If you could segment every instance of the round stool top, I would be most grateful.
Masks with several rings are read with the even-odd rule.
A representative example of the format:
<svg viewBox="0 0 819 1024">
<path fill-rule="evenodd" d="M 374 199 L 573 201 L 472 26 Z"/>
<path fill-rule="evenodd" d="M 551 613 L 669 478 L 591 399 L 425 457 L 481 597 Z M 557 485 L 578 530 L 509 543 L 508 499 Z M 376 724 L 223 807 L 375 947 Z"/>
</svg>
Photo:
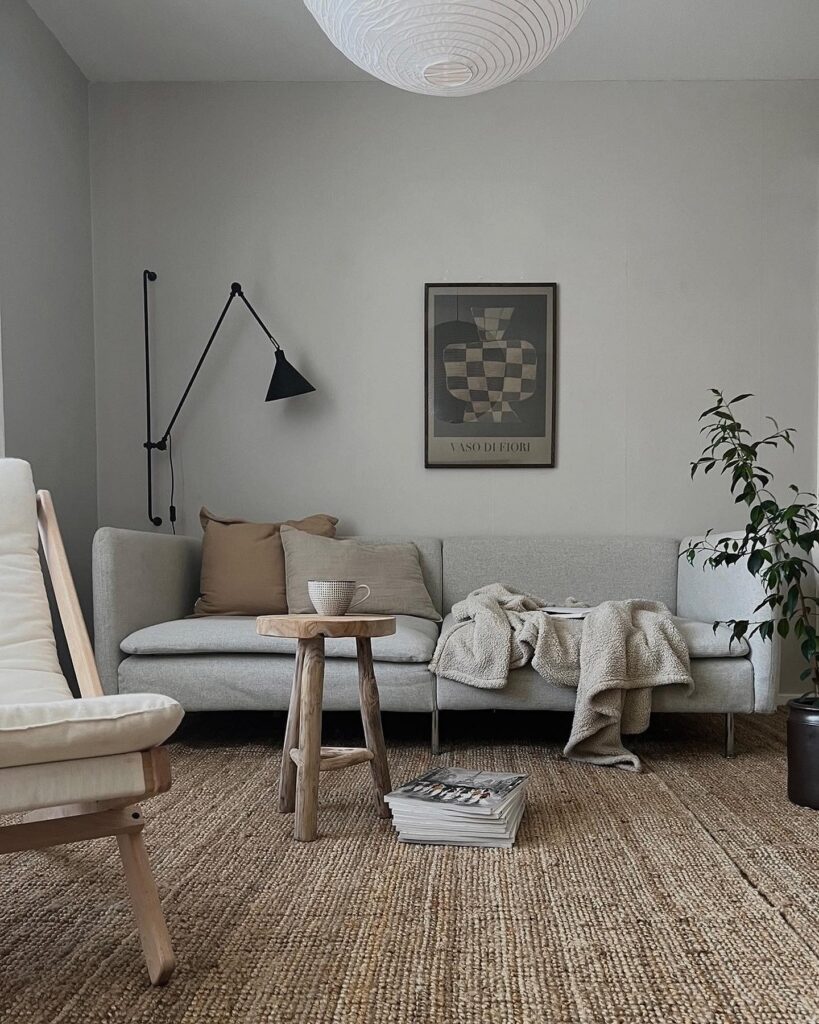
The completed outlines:
<svg viewBox="0 0 819 1024">
<path fill-rule="evenodd" d="M 396 617 L 389 615 L 361 615 L 323 616 L 315 614 L 266 615 L 258 617 L 256 621 L 257 633 L 261 635 L 306 639 L 322 636 L 335 638 L 350 637 L 370 638 L 391 635 L 396 632 Z"/>
</svg>

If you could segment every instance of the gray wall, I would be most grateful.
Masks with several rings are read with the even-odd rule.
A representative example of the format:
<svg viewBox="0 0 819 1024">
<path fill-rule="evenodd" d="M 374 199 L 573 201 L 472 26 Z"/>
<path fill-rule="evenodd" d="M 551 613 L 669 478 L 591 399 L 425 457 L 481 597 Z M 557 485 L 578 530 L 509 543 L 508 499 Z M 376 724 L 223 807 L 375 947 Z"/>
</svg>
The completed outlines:
<svg viewBox="0 0 819 1024">
<path fill-rule="evenodd" d="M 100 514 L 103 523 L 145 528 L 140 274 L 147 265 L 157 271 L 155 339 L 155 433 L 162 429 L 235 278 L 319 393 L 269 406 L 263 403 L 272 352 L 243 310 L 234 309 L 176 429 L 177 494 L 182 530 L 196 534 L 198 506 L 250 517 L 283 517 L 325 511 L 340 516 L 344 530 L 515 533 L 550 531 L 677 534 L 741 523 L 722 481 L 689 482 L 688 462 L 700 449 L 696 420 L 712 386 L 758 394 L 748 411 L 753 429 L 767 412 L 799 427 L 798 454 L 783 463 L 785 476 L 812 488 L 816 477 L 817 357 L 817 187 L 819 163 L 819 83 L 520 83 L 470 99 L 443 101 L 415 97 L 377 84 L 95 85 L 91 90 Z M 424 470 L 423 465 L 423 286 L 426 281 L 557 281 L 560 285 L 558 467 L 551 470 Z M 159 503 L 166 505 L 165 476 L 160 472 Z"/>
<path fill-rule="evenodd" d="M 90 608 L 90 546 L 97 519 L 93 312 L 91 265 L 91 228 L 87 81 L 24 0 L 3 0 L 0 10 L 0 341 L 2 345 L 2 380 L 6 454 L 31 461 L 38 486 L 52 490 L 69 556 L 85 608 Z"/>
</svg>

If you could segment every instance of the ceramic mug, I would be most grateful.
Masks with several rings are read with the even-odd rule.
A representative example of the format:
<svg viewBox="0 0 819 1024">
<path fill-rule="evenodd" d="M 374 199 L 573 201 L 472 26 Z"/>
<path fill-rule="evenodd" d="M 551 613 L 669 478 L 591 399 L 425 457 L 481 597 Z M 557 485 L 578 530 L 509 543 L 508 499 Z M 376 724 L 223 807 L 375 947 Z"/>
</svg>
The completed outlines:
<svg viewBox="0 0 819 1024">
<path fill-rule="evenodd" d="M 308 591 L 311 602 L 319 615 L 338 616 L 344 616 L 350 608 L 366 600 L 370 595 L 370 588 L 365 584 L 358 584 L 354 581 L 344 580 L 310 580 L 308 584 Z M 354 599 L 355 594 L 359 589 L 366 592 L 361 597 Z"/>
</svg>

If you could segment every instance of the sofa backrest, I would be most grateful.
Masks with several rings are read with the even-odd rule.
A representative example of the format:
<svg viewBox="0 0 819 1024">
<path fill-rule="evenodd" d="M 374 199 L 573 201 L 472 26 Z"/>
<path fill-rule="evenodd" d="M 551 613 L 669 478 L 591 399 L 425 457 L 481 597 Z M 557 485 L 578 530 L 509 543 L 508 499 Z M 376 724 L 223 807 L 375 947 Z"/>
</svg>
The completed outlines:
<svg viewBox="0 0 819 1024">
<path fill-rule="evenodd" d="M 423 577 L 433 603 L 438 611 L 442 614 L 442 541 L 438 538 L 429 537 L 388 535 L 374 536 L 367 535 L 350 538 L 369 543 L 413 543 L 418 549 Z"/>
<path fill-rule="evenodd" d="M 190 615 L 199 592 L 201 556 L 201 543 L 198 538 L 105 527 L 95 533 L 92 550 L 95 655 L 105 693 L 116 693 L 118 689 L 118 666 L 125 656 L 120 649 L 121 641 L 131 633 L 144 627 Z"/>
<path fill-rule="evenodd" d="M 676 603 L 678 540 L 652 537 L 514 536 L 463 536 L 443 539 L 443 601 L 445 614 L 474 589 L 490 583 L 499 582 L 558 604 L 571 597 L 594 604 L 604 600 L 639 598 L 662 601 L 674 612 Z"/>
</svg>

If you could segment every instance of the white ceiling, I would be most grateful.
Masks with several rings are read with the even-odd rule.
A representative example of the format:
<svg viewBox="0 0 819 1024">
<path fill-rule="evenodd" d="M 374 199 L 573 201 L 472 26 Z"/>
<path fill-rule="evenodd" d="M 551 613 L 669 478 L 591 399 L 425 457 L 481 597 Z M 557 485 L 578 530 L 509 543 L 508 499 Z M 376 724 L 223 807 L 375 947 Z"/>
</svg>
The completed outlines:
<svg viewBox="0 0 819 1024">
<path fill-rule="evenodd" d="M 29 0 L 31 5 L 91 81 L 349 81 L 368 77 L 334 49 L 299 0 Z M 529 78 L 545 80 L 819 79 L 819 0 L 594 0 L 571 37 Z"/>
</svg>

